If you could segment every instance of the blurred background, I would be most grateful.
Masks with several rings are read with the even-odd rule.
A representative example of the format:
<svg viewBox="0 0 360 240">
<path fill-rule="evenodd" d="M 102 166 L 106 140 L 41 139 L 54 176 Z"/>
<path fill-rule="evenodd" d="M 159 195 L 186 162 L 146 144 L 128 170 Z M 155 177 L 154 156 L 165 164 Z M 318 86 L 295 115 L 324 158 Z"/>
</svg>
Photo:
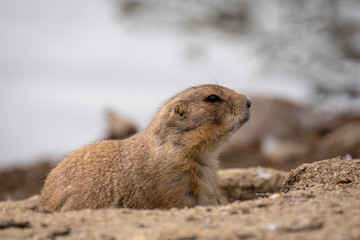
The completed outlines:
<svg viewBox="0 0 360 240">
<path fill-rule="evenodd" d="M 126 137 L 145 128 L 158 108 L 171 96 L 191 86 L 202 84 L 220 84 L 250 96 L 253 100 L 251 120 L 231 140 L 221 157 L 222 168 L 235 167 L 265 166 L 286 170 L 296 167 L 302 163 L 339 156 L 360 158 L 360 2 L 356 0 L 270 0 L 266 1 L 242 0 L 209 1 L 119 0 L 56 1 L 42 0 L 0 0 L 0 182 L 0 200 L 25 198 L 38 192 L 49 169 L 73 150 L 97 140 Z"/>
</svg>

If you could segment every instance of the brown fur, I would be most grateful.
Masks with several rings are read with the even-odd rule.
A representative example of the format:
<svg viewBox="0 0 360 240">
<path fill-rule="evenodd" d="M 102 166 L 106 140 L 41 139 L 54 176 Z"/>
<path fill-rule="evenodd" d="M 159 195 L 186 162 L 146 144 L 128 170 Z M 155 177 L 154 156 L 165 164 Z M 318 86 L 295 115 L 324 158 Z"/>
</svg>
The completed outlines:
<svg viewBox="0 0 360 240">
<path fill-rule="evenodd" d="M 227 88 L 215 85 L 205 85 L 188 89 L 173 97 L 160 108 L 147 128 L 143 131 L 125 140 L 104 141 L 91 144 L 73 152 L 58 165 L 47 177 L 40 199 L 40 204 L 54 211 L 62 211 L 92 208 L 124 207 L 135 208 L 154 208 L 191 207 L 197 205 L 212 205 L 221 204 L 223 199 L 217 184 L 217 159 L 220 145 L 249 118 L 249 109 L 251 102 L 247 97 Z M 223 100 L 220 102 L 208 102 L 203 100 L 214 93 Z"/>
</svg>

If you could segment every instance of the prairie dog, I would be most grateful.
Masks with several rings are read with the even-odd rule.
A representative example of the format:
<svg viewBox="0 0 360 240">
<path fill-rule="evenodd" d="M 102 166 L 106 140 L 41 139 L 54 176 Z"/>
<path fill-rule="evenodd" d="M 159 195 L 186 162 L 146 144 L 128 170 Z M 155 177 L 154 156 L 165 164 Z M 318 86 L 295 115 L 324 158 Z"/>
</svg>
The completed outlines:
<svg viewBox="0 0 360 240">
<path fill-rule="evenodd" d="M 203 85 L 190 88 L 171 98 L 159 109 L 146 129 L 139 133 L 127 139 L 96 142 L 71 153 L 50 172 L 47 178 L 39 200 L 41 205 L 53 211 L 62 211 L 116 207 L 139 208 L 152 208 L 190 207 L 198 205 L 217 205 L 223 203 L 223 198 L 217 183 L 217 171 L 219 148 L 225 140 L 249 119 L 251 102 L 249 98 L 230 89 L 216 85 Z"/>
</svg>

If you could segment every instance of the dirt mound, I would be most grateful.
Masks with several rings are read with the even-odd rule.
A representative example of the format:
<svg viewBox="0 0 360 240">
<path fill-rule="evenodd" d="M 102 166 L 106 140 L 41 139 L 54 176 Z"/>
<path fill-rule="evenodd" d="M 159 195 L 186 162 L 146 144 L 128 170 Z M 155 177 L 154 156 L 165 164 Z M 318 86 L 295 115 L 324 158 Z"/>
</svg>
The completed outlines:
<svg viewBox="0 0 360 240">
<path fill-rule="evenodd" d="M 310 188 L 321 188 L 330 191 L 342 190 L 344 187 L 349 188 L 356 190 L 360 190 L 360 160 L 342 160 L 340 157 L 329 160 L 320 161 L 310 164 L 305 164 L 291 171 L 287 178 L 286 178 L 284 182 L 281 190 L 285 192 L 304 189 Z"/>
<path fill-rule="evenodd" d="M 0 202 L 0 239 L 127 239 L 134 240 L 157 239 L 288 239 L 360 239 L 360 207 L 359 174 L 360 160 L 344 160 L 337 158 L 304 165 L 292 171 L 285 180 L 283 186 L 284 191 L 273 194 L 268 197 L 246 201 L 236 201 L 226 206 L 214 207 L 198 207 L 187 209 L 151 210 L 111 209 L 90 210 L 56 213 L 51 213 L 37 206 L 37 196 L 33 197 L 27 200 L 17 202 L 13 201 Z M 271 174 L 271 170 L 253 168 L 249 170 L 254 181 L 249 178 L 244 179 L 238 178 L 242 170 L 228 170 L 220 173 L 223 177 L 223 186 L 227 186 L 229 191 L 234 186 L 233 192 L 238 191 L 236 187 L 242 185 L 246 181 L 254 186 L 260 186 L 258 180 L 264 181 L 261 177 L 282 173 Z"/>
</svg>

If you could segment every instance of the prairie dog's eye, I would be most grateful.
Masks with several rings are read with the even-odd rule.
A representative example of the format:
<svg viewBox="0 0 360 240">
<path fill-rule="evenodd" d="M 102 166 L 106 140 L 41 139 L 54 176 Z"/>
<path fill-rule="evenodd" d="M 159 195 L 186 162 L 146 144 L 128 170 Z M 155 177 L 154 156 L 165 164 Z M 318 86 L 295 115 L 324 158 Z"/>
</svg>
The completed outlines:
<svg viewBox="0 0 360 240">
<path fill-rule="evenodd" d="M 221 102 L 222 100 L 221 98 L 214 94 L 211 94 L 213 95 L 209 95 L 206 99 L 205 97 L 204 101 L 212 103 L 217 102 Z"/>
</svg>

